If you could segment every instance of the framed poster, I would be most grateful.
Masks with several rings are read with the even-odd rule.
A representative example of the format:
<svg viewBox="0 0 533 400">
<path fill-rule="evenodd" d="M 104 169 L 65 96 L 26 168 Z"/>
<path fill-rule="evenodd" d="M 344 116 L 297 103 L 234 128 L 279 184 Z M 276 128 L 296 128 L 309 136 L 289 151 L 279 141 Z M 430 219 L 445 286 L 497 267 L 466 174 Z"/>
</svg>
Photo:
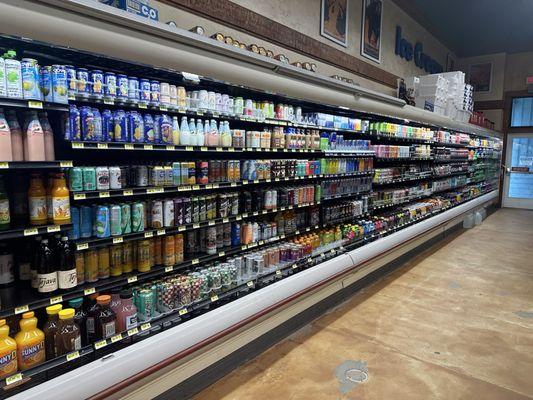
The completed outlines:
<svg viewBox="0 0 533 400">
<path fill-rule="evenodd" d="M 479 92 L 490 92 L 491 88 L 492 78 L 492 62 L 484 62 L 486 63 L 473 64 L 469 66 L 468 75 L 470 84 L 474 87 L 474 91 Z"/>
<path fill-rule="evenodd" d="M 347 26 L 348 18 L 347 20 L 348 8 L 348 0 L 321 0 L 321 35 L 347 48 Z"/>
<path fill-rule="evenodd" d="M 362 22 L 361 41 L 361 55 L 378 63 L 380 63 L 380 50 L 381 40 L 382 24 L 383 0 L 363 0 Z"/>
</svg>

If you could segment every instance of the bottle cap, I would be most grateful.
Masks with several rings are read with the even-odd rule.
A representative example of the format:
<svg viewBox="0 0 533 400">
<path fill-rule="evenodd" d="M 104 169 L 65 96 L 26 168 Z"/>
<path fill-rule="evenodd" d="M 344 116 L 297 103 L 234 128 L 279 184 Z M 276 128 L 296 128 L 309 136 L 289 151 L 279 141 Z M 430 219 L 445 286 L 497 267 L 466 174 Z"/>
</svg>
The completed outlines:
<svg viewBox="0 0 533 400">
<path fill-rule="evenodd" d="M 46 307 L 46 313 L 49 315 L 53 315 L 57 314 L 61 311 L 63 306 L 60 304 L 57 304 L 53 305 Z"/>
<path fill-rule="evenodd" d="M 94 300 L 98 299 L 96 298 L 100 296 L 99 295 L 98 293 L 94 293 L 94 294 L 89 295 L 89 299 L 94 301 Z"/>
<path fill-rule="evenodd" d="M 133 297 L 131 289 L 125 289 L 120 292 L 120 298 L 123 299 L 129 299 Z"/>
<path fill-rule="evenodd" d="M 75 310 L 71 308 L 69 308 L 59 311 L 59 319 L 64 320 L 73 318 L 75 313 Z"/>
<path fill-rule="evenodd" d="M 25 319 L 33 318 L 34 316 L 34 312 L 32 311 L 28 312 L 22 314 L 22 318 Z"/>
<path fill-rule="evenodd" d="M 96 298 L 97 303 L 100 304 L 109 304 L 111 300 L 111 297 L 108 295 L 101 295 Z"/>
<path fill-rule="evenodd" d="M 0 319 L 0 327 L 6 325 L 6 320 L 4 319 Z"/>
<path fill-rule="evenodd" d="M 81 298 L 76 298 L 69 301 L 68 304 L 69 306 L 73 308 L 77 308 L 81 306 L 83 302 L 83 298 L 79 297 Z"/>
</svg>

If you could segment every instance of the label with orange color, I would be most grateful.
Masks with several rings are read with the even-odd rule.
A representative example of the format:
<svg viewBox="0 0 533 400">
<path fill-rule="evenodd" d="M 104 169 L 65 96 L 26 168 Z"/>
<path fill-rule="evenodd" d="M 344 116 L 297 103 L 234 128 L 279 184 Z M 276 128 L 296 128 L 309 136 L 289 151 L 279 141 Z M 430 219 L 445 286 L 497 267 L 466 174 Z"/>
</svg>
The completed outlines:
<svg viewBox="0 0 533 400">
<path fill-rule="evenodd" d="M 45 351 L 44 340 L 32 345 L 19 345 L 17 349 L 17 357 L 19 361 L 19 369 L 24 370 L 28 369 L 37 365 L 45 361 Z"/>
<path fill-rule="evenodd" d="M 53 217 L 54 223 L 65 221 L 70 221 L 70 211 L 69 196 L 65 197 L 53 197 L 52 203 L 53 205 Z"/>
<path fill-rule="evenodd" d="M 10 350 L 6 352 L 0 352 L 0 379 L 5 377 L 15 373 L 17 370 L 17 355 L 16 350 Z"/>
</svg>

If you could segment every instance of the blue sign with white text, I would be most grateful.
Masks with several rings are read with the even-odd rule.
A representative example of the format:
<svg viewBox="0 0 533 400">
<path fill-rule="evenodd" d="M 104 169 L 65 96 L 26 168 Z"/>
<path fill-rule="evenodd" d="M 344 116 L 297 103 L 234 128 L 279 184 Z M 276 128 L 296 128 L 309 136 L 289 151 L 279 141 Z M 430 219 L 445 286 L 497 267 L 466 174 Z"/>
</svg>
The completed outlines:
<svg viewBox="0 0 533 400">
<path fill-rule="evenodd" d="M 154 8 L 149 5 L 149 0 L 100 0 L 100 2 L 109 5 L 125 10 L 134 14 L 142 16 L 153 20 L 158 21 L 158 10 Z"/>
<path fill-rule="evenodd" d="M 425 53 L 423 51 L 423 45 L 421 42 L 417 42 L 414 46 L 404 38 L 402 38 L 402 30 L 400 26 L 396 26 L 395 54 L 408 61 L 414 60 L 416 66 L 431 74 L 443 72 L 443 67 L 435 60 Z"/>
</svg>

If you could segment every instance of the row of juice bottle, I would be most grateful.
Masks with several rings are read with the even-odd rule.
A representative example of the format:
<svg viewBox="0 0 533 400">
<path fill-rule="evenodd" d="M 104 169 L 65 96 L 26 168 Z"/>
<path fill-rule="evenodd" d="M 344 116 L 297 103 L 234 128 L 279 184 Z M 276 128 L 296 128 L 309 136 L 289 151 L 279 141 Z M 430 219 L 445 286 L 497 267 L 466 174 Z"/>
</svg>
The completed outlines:
<svg viewBox="0 0 533 400">
<path fill-rule="evenodd" d="M 53 132 L 46 112 L 27 111 L 24 115 L 22 129 L 15 110 L 9 110 L 6 114 L 0 107 L 0 161 L 4 162 L 15 161 L 55 161 L 55 155 Z"/>
<path fill-rule="evenodd" d="M 46 225 L 47 223 L 59 225 L 71 223 L 70 194 L 65 177 L 63 173 L 54 173 L 48 174 L 45 185 L 43 175 L 38 173 L 32 173 L 29 185 L 27 192 L 19 177 L 10 199 L 7 193 L 4 178 L 0 175 L 0 230 L 6 230 L 18 225 L 27 225 L 28 223 L 32 226 Z M 10 202 L 13 207 L 11 212 Z"/>
</svg>

